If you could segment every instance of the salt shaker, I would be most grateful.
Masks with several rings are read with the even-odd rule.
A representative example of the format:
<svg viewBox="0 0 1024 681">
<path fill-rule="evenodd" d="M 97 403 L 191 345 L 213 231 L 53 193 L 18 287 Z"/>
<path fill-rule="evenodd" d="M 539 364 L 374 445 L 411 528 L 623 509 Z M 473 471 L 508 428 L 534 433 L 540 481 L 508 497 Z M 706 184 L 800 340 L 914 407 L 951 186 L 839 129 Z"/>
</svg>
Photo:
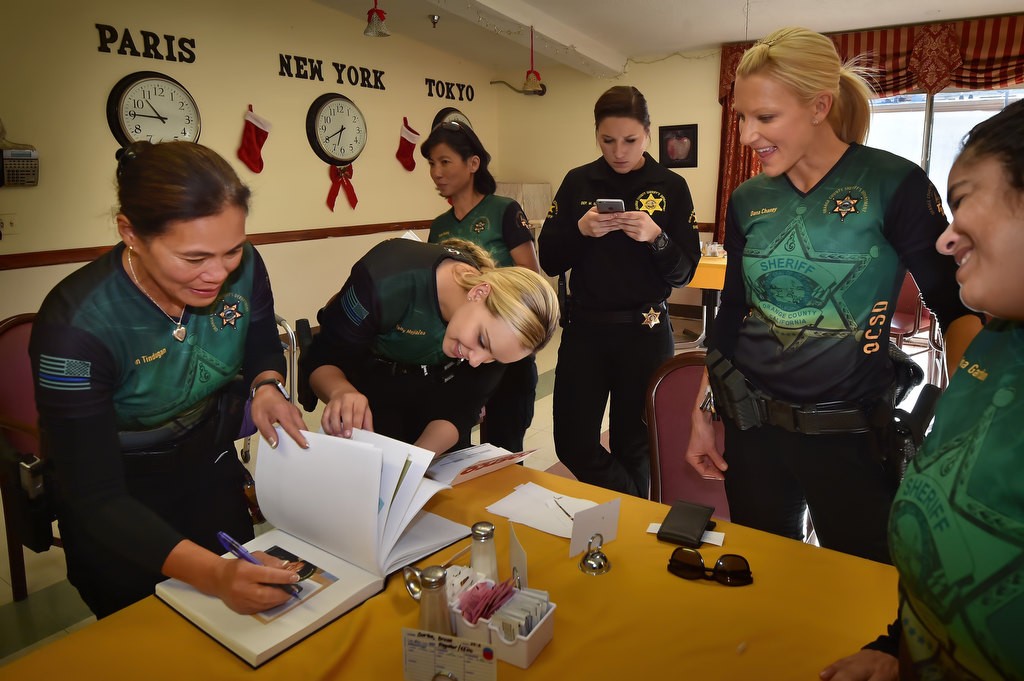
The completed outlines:
<svg viewBox="0 0 1024 681">
<path fill-rule="evenodd" d="M 497 583 L 498 579 L 498 569 L 496 551 L 494 539 L 494 525 L 486 521 L 481 521 L 474 524 L 471 529 L 472 538 L 471 553 L 471 569 L 485 579 Z"/>
<path fill-rule="evenodd" d="M 431 566 L 422 570 L 420 577 L 422 592 L 419 600 L 420 604 L 419 629 L 445 635 L 452 635 L 451 613 L 447 596 L 446 579 L 446 570 L 440 566 Z"/>
</svg>

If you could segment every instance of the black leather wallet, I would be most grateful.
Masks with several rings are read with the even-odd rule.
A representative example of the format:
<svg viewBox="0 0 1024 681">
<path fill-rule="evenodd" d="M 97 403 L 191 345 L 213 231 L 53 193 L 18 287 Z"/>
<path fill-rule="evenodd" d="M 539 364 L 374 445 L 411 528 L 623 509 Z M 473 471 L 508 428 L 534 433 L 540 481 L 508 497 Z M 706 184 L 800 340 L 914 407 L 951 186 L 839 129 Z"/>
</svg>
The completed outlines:
<svg viewBox="0 0 1024 681">
<path fill-rule="evenodd" d="M 703 532 L 715 528 L 715 522 L 711 518 L 714 508 L 707 506 L 684 501 L 674 501 L 656 536 L 660 540 L 694 548 L 698 548 L 702 543 Z"/>
</svg>

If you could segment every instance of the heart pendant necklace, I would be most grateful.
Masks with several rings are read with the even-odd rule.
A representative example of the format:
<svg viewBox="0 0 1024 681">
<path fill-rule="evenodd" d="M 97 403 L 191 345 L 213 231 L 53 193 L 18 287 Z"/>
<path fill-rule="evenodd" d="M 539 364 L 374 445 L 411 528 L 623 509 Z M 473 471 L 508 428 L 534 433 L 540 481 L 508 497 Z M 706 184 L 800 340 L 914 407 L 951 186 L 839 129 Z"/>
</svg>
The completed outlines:
<svg viewBox="0 0 1024 681">
<path fill-rule="evenodd" d="M 146 296 L 175 326 L 172 335 L 176 341 L 183 342 L 187 335 L 187 328 L 181 324 L 186 307 L 183 305 L 181 313 L 177 321 L 160 307 L 149 293 L 141 284 L 134 269 L 132 261 L 132 255 L 133 249 L 129 246 L 128 251 L 127 259 L 130 272 L 135 284 Z"/>
</svg>

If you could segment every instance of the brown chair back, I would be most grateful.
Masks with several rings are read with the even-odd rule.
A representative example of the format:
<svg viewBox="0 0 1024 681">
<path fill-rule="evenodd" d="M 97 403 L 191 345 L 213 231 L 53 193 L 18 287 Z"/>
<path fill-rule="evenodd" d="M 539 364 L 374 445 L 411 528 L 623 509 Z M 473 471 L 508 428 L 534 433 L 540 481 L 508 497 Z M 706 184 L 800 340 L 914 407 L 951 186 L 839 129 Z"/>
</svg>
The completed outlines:
<svg viewBox="0 0 1024 681">
<path fill-rule="evenodd" d="M 684 458 L 690 436 L 691 417 L 704 371 L 706 353 L 702 350 L 681 353 L 668 360 L 656 371 L 649 384 L 646 401 L 646 414 L 648 423 L 651 476 L 650 499 L 666 504 L 680 499 L 715 507 L 715 516 L 724 520 L 729 520 L 729 510 L 723 482 L 703 479 Z M 714 421 L 719 451 L 724 451 L 724 430 L 720 421 Z"/>
</svg>

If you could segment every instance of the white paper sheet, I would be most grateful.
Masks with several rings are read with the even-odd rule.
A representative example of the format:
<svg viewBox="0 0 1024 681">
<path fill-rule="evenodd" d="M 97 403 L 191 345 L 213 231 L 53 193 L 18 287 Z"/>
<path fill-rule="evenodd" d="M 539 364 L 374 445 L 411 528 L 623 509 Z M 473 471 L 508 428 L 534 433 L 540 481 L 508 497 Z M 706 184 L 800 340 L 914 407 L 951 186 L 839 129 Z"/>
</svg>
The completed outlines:
<svg viewBox="0 0 1024 681">
<path fill-rule="evenodd" d="M 579 511 L 596 506 L 596 502 L 562 495 L 530 482 L 517 486 L 514 491 L 502 499 L 487 507 L 489 512 L 506 517 L 515 522 L 527 525 L 556 536 L 571 538 L 573 521 L 570 516 Z"/>
</svg>

